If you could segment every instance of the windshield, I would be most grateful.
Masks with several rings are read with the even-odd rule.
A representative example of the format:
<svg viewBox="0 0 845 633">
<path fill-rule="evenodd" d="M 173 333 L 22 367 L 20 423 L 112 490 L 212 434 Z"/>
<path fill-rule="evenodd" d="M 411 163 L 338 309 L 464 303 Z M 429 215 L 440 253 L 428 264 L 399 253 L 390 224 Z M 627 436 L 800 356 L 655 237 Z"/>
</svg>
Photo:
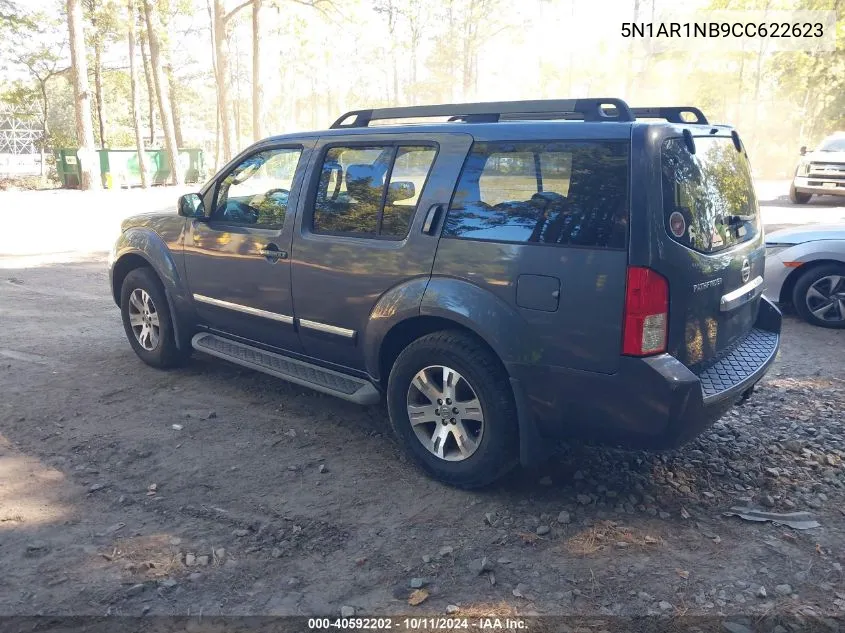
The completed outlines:
<svg viewBox="0 0 845 633">
<path fill-rule="evenodd" d="M 845 136 L 838 136 L 836 137 L 830 137 L 822 142 L 818 151 L 825 152 L 845 152 Z"/>
<path fill-rule="evenodd" d="M 670 139 L 664 142 L 662 155 L 663 197 L 666 228 L 670 236 L 677 241 L 698 251 L 710 253 L 753 239 L 759 233 L 758 206 L 753 187 L 749 164 L 744 153 L 737 151 L 730 137 L 695 137 L 696 154 L 690 154 L 682 138 Z"/>
</svg>

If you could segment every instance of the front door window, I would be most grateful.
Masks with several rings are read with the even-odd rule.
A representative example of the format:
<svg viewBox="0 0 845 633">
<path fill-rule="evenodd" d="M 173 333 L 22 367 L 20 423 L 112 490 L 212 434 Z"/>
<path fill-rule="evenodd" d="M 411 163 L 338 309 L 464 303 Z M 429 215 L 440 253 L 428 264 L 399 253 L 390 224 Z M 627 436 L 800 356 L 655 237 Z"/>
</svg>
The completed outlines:
<svg viewBox="0 0 845 633">
<path fill-rule="evenodd" d="M 212 220 L 228 224 L 245 225 L 257 228 L 277 230 L 282 228 L 287 210 L 291 187 L 302 150 L 301 148 L 281 148 L 262 151 L 248 157 L 226 176 L 220 183 Z"/>
</svg>

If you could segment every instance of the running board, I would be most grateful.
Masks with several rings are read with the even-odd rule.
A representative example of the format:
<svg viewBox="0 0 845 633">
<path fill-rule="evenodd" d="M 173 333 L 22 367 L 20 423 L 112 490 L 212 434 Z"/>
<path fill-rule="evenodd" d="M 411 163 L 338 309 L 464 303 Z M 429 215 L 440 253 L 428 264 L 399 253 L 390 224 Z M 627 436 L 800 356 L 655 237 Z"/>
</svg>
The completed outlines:
<svg viewBox="0 0 845 633">
<path fill-rule="evenodd" d="M 192 338 L 192 346 L 197 350 L 229 361 L 236 364 L 283 379 L 290 382 L 363 405 L 379 403 L 380 395 L 374 385 L 368 381 L 325 368 L 208 333 L 199 333 Z"/>
</svg>

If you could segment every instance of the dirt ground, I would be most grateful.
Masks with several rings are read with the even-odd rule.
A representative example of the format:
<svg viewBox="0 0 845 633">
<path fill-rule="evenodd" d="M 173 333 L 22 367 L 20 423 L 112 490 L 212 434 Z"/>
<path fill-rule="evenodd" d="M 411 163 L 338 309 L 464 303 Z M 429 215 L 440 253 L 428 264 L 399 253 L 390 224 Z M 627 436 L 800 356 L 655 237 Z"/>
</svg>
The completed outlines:
<svg viewBox="0 0 845 633">
<path fill-rule="evenodd" d="M 518 472 L 502 485 L 480 492 L 459 492 L 428 480 L 407 461 L 390 434 L 383 406 L 363 408 L 198 354 L 186 368 L 162 373 L 143 365 L 132 353 L 108 290 L 105 256 L 99 254 L 69 258 L 0 257 L 0 614 L 339 615 L 344 606 L 358 614 L 515 613 L 600 615 L 845 614 L 845 364 L 845 331 L 823 330 L 787 317 L 779 360 L 752 399 L 682 450 L 659 454 L 571 444 L 540 469 Z M 777 512 L 808 511 L 821 527 L 804 531 L 722 515 L 742 504 Z M 411 607 L 407 599 L 420 584 L 425 601 Z"/>
</svg>

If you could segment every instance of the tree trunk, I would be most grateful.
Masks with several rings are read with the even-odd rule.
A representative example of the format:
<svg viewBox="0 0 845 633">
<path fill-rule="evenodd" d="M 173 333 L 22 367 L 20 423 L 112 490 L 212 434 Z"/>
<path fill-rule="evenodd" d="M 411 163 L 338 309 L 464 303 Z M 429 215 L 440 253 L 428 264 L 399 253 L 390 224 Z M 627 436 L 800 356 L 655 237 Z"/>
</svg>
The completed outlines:
<svg viewBox="0 0 845 633">
<path fill-rule="evenodd" d="M 215 80 L 216 116 L 215 142 L 214 169 L 218 169 L 220 162 L 220 136 L 221 132 L 220 127 L 220 94 L 219 85 L 217 81 L 218 75 L 218 70 L 215 43 L 215 26 L 214 13 L 211 6 L 211 0 L 206 0 L 208 14 L 210 23 L 212 63 Z"/>
<path fill-rule="evenodd" d="M 48 123 L 49 107 L 49 103 L 46 90 L 46 85 L 47 77 L 43 80 L 39 80 L 40 89 L 42 101 L 42 137 L 40 145 L 40 178 L 42 185 L 46 184 L 45 159 L 45 154 L 49 139 L 49 127 Z"/>
<path fill-rule="evenodd" d="M 456 38 L 455 20 L 454 13 L 453 0 L 448 0 L 447 10 L 448 32 L 448 44 L 451 53 L 454 49 Z M 454 64 L 455 55 L 448 54 L 448 79 L 449 101 L 452 102 L 455 100 L 455 62 Z"/>
<path fill-rule="evenodd" d="M 159 15 L 164 36 L 160 38 L 161 54 L 161 60 L 167 81 L 170 100 L 171 111 L 173 122 L 177 148 L 184 148 L 184 141 L 182 132 L 181 115 L 178 96 L 179 92 L 179 87 L 178 82 L 174 79 L 174 75 L 172 65 L 172 58 L 171 43 L 173 40 L 171 29 L 170 16 L 166 12 Z"/>
<path fill-rule="evenodd" d="M 85 53 L 84 30 L 80 0 L 67 0 L 67 10 L 75 106 L 75 117 L 81 175 L 80 190 L 96 190 L 102 188 L 98 156 L 94 149 L 94 140 L 91 116 L 91 98 L 88 81 L 87 64 Z"/>
<path fill-rule="evenodd" d="M 234 31 L 231 42 L 234 47 L 234 75 L 235 79 L 234 90 L 234 97 L 232 100 L 232 108 L 234 119 L 234 136 L 235 142 L 234 151 L 236 152 L 238 148 L 242 147 L 241 140 L 241 127 L 242 123 L 241 112 L 242 99 L 241 84 L 241 75 L 242 77 L 240 62 L 241 58 L 240 51 L 240 40 L 237 33 Z"/>
<path fill-rule="evenodd" d="M 253 125 L 253 138 L 256 142 L 264 138 L 263 123 L 263 102 L 264 96 L 262 79 L 261 58 L 262 39 L 261 32 L 261 24 L 263 4 L 263 0 L 253 0 L 252 17 L 253 45 L 252 55 L 253 69 L 252 113 Z"/>
<path fill-rule="evenodd" d="M 106 148 L 107 142 L 105 131 L 105 125 L 104 100 L 102 80 L 102 43 L 100 34 L 96 32 L 96 16 L 92 15 L 91 21 L 94 31 L 94 68 L 95 98 L 100 144 L 102 148 Z"/>
<path fill-rule="evenodd" d="M 223 0 L 214 0 L 214 35 L 215 53 L 217 61 L 217 84 L 219 96 L 219 110 L 221 118 L 221 127 L 223 151 L 223 162 L 228 162 L 232 156 L 232 142 L 234 134 L 233 123 L 230 112 L 229 81 L 229 59 L 225 44 L 226 40 L 226 21 Z"/>
<path fill-rule="evenodd" d="M 182 175 L 179 169 L 178 154 L 168 87 L 161 59 L 161 46 L 158 33 L 161 27 L 155 0 L 143 0 L 150 51 L 151 64 L 155 86 L 158 97 L 159 112 L 165 139 L 165 144 L 168 155 L 171 172 L 171 183 L 180 186 L 183 182 Z"/>
<path fill-rule="evenodd" d="M 149 179 L 146 167 L 144 141 L 142 133 L 140 106 L 139 86 L 135 55 L 135 25 L 136 17 L 134 5 L 134 0 L 128 0 L 128 39 L 132 110 L 132 114 L 136 143 L 136 148 L 138 160 L 141 184 L 144 189 L 149 188 Z"/>
<path fill-rule="evenodd" d="M 141 46 L 141 54 L 146 85 L 147 85 L 148 102 L 149 144 L 152 146 L 155 142 L 155 110 L 156 92 L 152 75 L 147 48 L 147 39 L 145 26 L 145 19 L 142 14 L 140 38 Z"/>
<path fill-rule="evenodd" d="M 165 72 L 167 77 L 174 127 L 174 132 L 177 148 L 184 148 L 184 139 L 182 130 L 181 115 L 177 93 L 178 84 L 175 80 L 171 65 L 169 63 L 165 68 Z"/>
<path fill-rule="evenodd" d="M 635 53 L 635 39 L 631 38 L 627 51 L 628 55 L 627 64 L 627 69 L 623 99 L 627 99 L 630 104 L 632 97 L 631 92 L 634 80 L 635 79 L 634 74 L 633 65 Z M 636 25 L 639 19 L 640 0 L 634 0 L 633 15 L 633 21 Z"/>
</svg>

